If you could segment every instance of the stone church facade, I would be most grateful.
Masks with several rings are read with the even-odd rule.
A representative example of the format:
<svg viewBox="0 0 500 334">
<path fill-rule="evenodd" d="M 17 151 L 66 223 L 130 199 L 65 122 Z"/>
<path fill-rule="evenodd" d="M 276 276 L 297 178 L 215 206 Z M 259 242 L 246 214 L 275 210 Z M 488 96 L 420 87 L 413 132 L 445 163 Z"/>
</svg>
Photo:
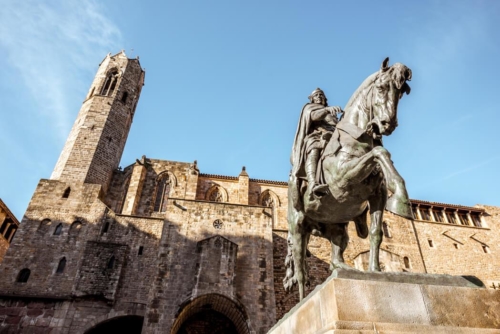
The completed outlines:
<svg viewBox="0 0 500 334">
<path fill-rule="evenodd" d="M 243 167 L 237 176 L 203 174 L 195 162 L 177 162 L 143 157 L 123 169 L 118 167 L 146 75 L 137 59 L 129 59 L 123 53 L 108 55 L 101 64 L 50 179 L 42 179 L 38 184 L 14 239 L 0 266 L 0 333 L 103 333 L 123 331 L 133 333 L 265 333 L 298 302 L 298 292 L 285 294 L 282 285 L 287 244 L 287 182 L 252 179 Z M 500 208 L 488 206 L 469 207 L 413 200 L 415 219 L 406 220 L 386 212 L 381 256 L 382 270 L 476 276 L 490 289 L 500 288 L 499 261 L 496 256 L 500 250 Z M 311 281 L 309 292 L 329 275 L 330 247 L 326 240 L 312 237 L 309 248 L 311 255 L 308 259 Z M 346 262 L 359 269 L 366 269 L 369 241 L 352 237 L 345 255 Z M 356 236 L 354 227 L 350 226 L 350 236 Z"/>
</svg>

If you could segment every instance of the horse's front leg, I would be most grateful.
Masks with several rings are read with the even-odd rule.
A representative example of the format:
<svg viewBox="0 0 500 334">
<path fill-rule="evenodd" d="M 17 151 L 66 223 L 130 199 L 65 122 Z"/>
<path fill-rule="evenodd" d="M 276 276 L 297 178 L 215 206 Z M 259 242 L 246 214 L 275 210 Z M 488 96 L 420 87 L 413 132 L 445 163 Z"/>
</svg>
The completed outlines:
<svg viewBox="0 0 500 334">
<path fill-rule="evenodd" d="M 370 231 L 370 240 L 369 271 L 380 271 L 379 255 L 379 251 L 380 247 L 383 237 L 382 227 L 383 221 L 383 214 L 387 199 L 387 190 L 385 185 L 381 184 L 377 191 L 368 199 L 370 208 L 370 216 L 371 220 Z"/>
<path fill-rule="evenodd" d="M 374 148 L 371 152 L 372 153 L 383 172 L 386 182 L 387 189 L 393 193 L 391 197 L 387 202 L 387 210 L 408 219 L 413 219 L 411 207 L 404 180 L 396 170 L 390 157 L 390 153 L 384 148 L 380 146 Z"/>
<path fill-rule="evenodd" d="M 331 176 L 335 179 L 331 180 L 327 180 L 329 184 L 333 184 L 342 189 L 348 185 L 354 183 L 359 183 L 366 179 L 373 171 L 378 164 L 376 160 L 376 156 L 371 151 L 360 157 L 356 158 L 348 155 L 344 152 L 340 152 L 340 164 L 332 171 Z M 329 175 L 325 175 L 327 178 Z"/>
</svg>

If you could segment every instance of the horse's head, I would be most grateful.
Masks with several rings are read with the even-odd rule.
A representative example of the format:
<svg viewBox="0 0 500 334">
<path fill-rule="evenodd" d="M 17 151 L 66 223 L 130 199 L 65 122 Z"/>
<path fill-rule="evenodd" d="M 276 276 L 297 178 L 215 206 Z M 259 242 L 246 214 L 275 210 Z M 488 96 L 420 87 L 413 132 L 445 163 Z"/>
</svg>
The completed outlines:
<svg viewBox="0 0 500 334">
<path fill-rule="evenodd" d="M 372 104 L 367 106 L 371 115 L 366 128 L 367 133 L 375 138 L 379 138 L 383 135 L 390 135 L 398 125 L 397 116 L 397 111 L 398 103 L 404 93 L 409 94 L 410 88 L 407 82 L 411 80 L 412 73 L 410 69 L 401 63 L 396 63 L 392 66 L 388 66 L 389 58 L 386 58 L 383 62 L 380 71 L 376 74 L 372 89 L 372 97 L 367 97 Z"/>
</svg>

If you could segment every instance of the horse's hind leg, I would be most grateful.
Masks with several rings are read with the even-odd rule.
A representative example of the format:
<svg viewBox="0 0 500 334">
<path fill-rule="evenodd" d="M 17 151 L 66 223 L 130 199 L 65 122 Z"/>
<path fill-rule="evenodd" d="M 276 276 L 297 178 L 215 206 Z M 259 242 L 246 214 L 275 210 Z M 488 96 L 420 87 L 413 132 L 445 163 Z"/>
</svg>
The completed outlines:
<svg viewBox="0 0 500 334">
<path fill-rule="evenodd" d="M 330 240 L 331 245 L 332 249 L 331 260 L 330 268 L 332 271 L 338 268 L 352 269 L 345 263 L 343 255 L 346 248 L 348 244 L 349 239 L 347 231 L 347 227 L 348 223 L 342 223 L 340 224 L 330 224 L 326 225 L 324 236 Z"/>
<path fill-rule="evenodd" d="M 383 236 L 382 228 L 383 218 L 383 214 L 387 199 L 387 191 L 386 186 L 382 184 L 377 191 L 369 198 L 371 221 L 370 229 L 369 233 L 370 237 L 370 246 L 369 267 L 369 271 L 380 271 L 379 255 L 379 251 Z"/>
<path fill-rule="evenodd" d="M 309 235 L 304 225 L 305 223 L 305 216 L 303 212 L 295 209 L 293 205 L 289 205 L 288 212 L 288 223 L 289 227 L 288 240 L 288 255 L 285 263 L 287 267 L 287 273 L 284 282 L 285 289 L 289 291 L 296 282 L 299 287 L 299 292 L 300 300 L 304 299 L 305 291 L 305 287 L 308 283 L 307 269 L 305 261 L 307 245 Z"/>
</svg>

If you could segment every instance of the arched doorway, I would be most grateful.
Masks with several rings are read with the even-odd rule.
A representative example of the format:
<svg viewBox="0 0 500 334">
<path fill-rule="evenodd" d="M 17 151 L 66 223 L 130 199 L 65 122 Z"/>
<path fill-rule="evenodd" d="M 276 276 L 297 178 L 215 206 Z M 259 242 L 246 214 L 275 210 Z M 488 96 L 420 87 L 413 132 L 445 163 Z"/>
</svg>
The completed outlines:
<svg viewBox="0 0 500 334">
<path fill-rule="evenodd" d="M 139 334 L 142 332 L 142 329 L 144 318 L 140 316 L 121 316 L 123 317 L 118 317 L 107 320 L 100 323 L 85 332 L 85 334 L 101 334 L 116 333 Z"/>
<path fill-rule="evenodd" d="M 248 319 L 242 306 L 229 298 L 218 294 L 209 294 L 200 296 L 191 301 L 184 304 L 180 310 L 171 331 L 172 334 L 250 334 L 247 322 Z"/>
</svg>

